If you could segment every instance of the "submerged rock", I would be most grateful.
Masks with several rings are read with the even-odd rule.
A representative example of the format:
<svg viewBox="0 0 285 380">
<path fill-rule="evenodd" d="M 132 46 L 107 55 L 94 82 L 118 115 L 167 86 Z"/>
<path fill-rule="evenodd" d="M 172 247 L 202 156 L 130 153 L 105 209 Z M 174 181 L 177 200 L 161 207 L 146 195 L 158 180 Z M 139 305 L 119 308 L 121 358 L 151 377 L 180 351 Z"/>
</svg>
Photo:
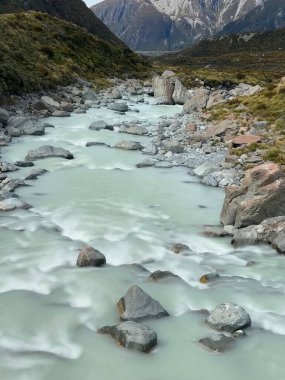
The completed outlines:
<svg viewBox="0 0 285 380">
<path fill-rule="evenodd" d="M 207 273 L 209 274 L 202 275 L 199 280 L 199 282 L 203 284 L 208 284 L 206 283 L 212 282 L 216 280 L 220 279 L 220 275 L 217 273 Z"/>
<path fill-rule="evenodd" d="M 52 157 L 61 157 L 67 159 L 73 159 L 74 157 L 72 153 L 67 150 L 63 149 L 63 148 L 46 145 L 45 145 L 33 150 L 29 151 L 25 159 L 27 161 L 31 161 Z"/>
<path fill-rule="evenodd" d="M 0 211 L 6 211 L 4 212 L 12 211 L 16 209 L 27 209 L 31 208 L 31 206 L 25 202 L 18 198 L 11 198 L 13 197 L 5 199 L 1 201 L 0 202 Z"/>
<path fill-rule="evenodd" d="M 33 169 L 28 176 L 25 177 L 25 180 L 34 180 L 38 178 L 38 176 L 42 175 L 48 172 L 49 171 L 45 169 L 35 168 L 37 169 Z"/>
<path fill-rule="evenodd" d="M 145 160 L 144 160 L 140 162 L 137 164 L 136 165 L 137 168 L 142 168 L 154 166 L 156 163 L 156 161 L 155 160 L 147 159 Z"/>
<path fill-rule="evenodd" d="M 113 110 L 117 112 L 124 113 L 128 111 L 129 109 L 129 108 L 126 102 L 118 102 L 116 103 L 112 103 L 107 107 L 111 110 Z"/>
<path fill-rule="evenodd" d="M 119 141 L 115 146 L 115 148 L 126 150 L 142 150 L 143 148 L 143 147 L 139 142 L 129 141 Z"/>
<path fill-rule="evenodd" d="M 177 244 L 173 244 L 170 248 L 170 249 L 173 253 L 178 254 L 187 252 L 191 251 L 191 250 L 188 245 L 180 243 L 175 243 Z"/>
<path fill-rule="evenodd" d="M 228 303 L 223 303 L 219 305 L 214 309 L 206 320 L 207 324 L 216 330 L 220 331 L 224 331 L 228 332 L 233 333 L 238 330 L 243 330 L 251 325 L 251 319 L 249 315 L 244 308 L 236 304 L 230 302 Z"/>
<path fill-rule="evenodd" d="M 77 261 L 77 266 L 82 267 L 99 267 L 106 264 L 106 259 L 104 255 L 99 251 L 91 247 L 87 246 L 80 251 Z"/>
<path fill-rule="evenodd" d="M 221 353 L 226 351 L 231 348 L 235 340 L 233 337 L 230 337 L 223 334 L 216 334 L 202 339 L 198 342 L 205 346 L 209 349 L 216 352 L 220 352 Z"/>
<path fill-rule="evenodd" d="M 131 321 L 120 323 L 114 326 L 106 326 L 98 330 L 99 333 L 105 334 L 109 334 L 120 344 L 125 347 L 130 349 L 134 349 L 143 352 L 148 352 L 157 345 L 157 333 L 147 326 Z"/>
<path fill-rule="evenodd" d="M 137 321 L 135 322 L 151 319 L 157 319 L 162 317 L 169 316 L 168 312 L 161 306 L 159 302 L 155 300 L 146 293 L 138 286 L 134 285 L 127 292 L 124 297 L 121 298 L 118 303 L 118 308 L 121 315 L 120 319 L 123 321 Z"/>
</svg>

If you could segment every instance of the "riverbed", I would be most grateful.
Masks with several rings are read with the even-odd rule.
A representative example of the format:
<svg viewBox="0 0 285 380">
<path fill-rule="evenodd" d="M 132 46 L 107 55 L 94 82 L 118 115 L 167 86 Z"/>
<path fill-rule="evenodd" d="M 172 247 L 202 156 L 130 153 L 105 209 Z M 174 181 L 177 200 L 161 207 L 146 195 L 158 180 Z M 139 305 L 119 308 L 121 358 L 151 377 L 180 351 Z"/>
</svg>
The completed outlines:
<svg viewBox="0 0 285 380">
<path fill-rule="evenodd" d="M 67 149 L 74 154 L 74 161 L 55 158 L 37 161 L 35 167 L 47 169 L 47 173 L 35 180 L 27 182 L 30 186 L 17 189 L 17 193 L 33 208 L 1 214 L 0 225 L 1 254 L 0 259 L 0 370 L 1 380 L 95 380 L 134 380 L 185 380 L 190 379 L 235 380 L 285 378 L 285 367 L 283 357 L 285 342 L 285 259 L 266 245 L 235 250 L 231 247 L 229 238 L 209 238 L 201 235 L 205 225 L 218 225 L 225 190 L 201 185 L 198 178 L 190 175 L 186 167 L 137 169 L 136 164 L 146 158 L 141 152 L 124 151 L 104 146 L 85 146 L 90 141 L 103 142 L 112 146 L 120 140 L 135 140 L 146 146 L 151 138 L 128 135 L 106 130 L 94 131 L 87 129 L 91 122 L 102 119 L 111 124 L 140 120 L 147 126 L 158 123 L 161 117 L 171 117 L 182 110 L 180 106 L 158 106 L 151 104 L 135 104 L 140 113 L 131 111 L 122 116 L 106 108 L 92 108 L 85 114 L 73 114 L 68 118 L 51 118 L 44 120 L 56 127 L 47 129 L 44 136 L 17 138 L 1 152 L 3 159 L 10 162 L 24 159 L 28 151 L 42 145 L 54 145 Z M 119 321 L 116 303 L 134 283 L 138 285 L 163 305 L 171 317 L 146 322 L 158 333 L 158 347 L 149 354 L 143 354 L 120 347 L 109 336 L 97 334 L 97 329 L 105 325 L 112 325 Z M 212 354 L 197 342 L 215 332 L 204 323 L 205 315 L 201 310 L 212 310 L 218 303 L 233 301 L 244 307 L 252 319 L 252 326 L 247 331 L 247 337 L 237 341 L 232 350 L 223 354 Z M 108 264 L 101 268 L 76 268 L 76 260 L 80 249 L 88 244 L 104 253 Z M 181 280 L 153 282 L 148 279 L 150 273 L 132 264 L 140 264 L 149 271 L 167 270 L 179 276 Z M 174 243 L 187 244 L 191 249 L 190 255 L 176 255 L 168 249 Z M 198 282 L 201 275 L 217 271 L 221 277 L 218 281 L 205 285 Z M 24 168 L 12 175 L 24 178 L 31 168 Z"/>
</svg>

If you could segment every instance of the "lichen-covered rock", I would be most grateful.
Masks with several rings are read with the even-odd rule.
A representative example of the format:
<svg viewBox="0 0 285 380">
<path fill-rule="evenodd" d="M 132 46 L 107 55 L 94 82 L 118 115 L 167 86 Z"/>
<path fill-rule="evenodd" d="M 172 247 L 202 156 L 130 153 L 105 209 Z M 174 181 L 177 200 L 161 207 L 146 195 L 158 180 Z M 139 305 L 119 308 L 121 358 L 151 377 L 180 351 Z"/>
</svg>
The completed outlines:
<svg viewBox="0 0 285 380">
<path fill-rule="evenodd" d="M 216 330 L 221 331 L 225 331 L 231 333 L 233 333 L 238 330 L 243 330 L 251 325 L 251 319 L 249 315 L 244 308 L 236 304 L 230 302 L 228 303 L 223 303 L 219 305 L 214 309 L 206 320 L 207 324 Z"/>
<path fill-rule="evenodd" d="M 106 326 L 98 330 L 98 333 L 106 334 L 110 334 L 118 343 L 125 347 L 130 349 L 134 349 L 143 352 L 148 352 L 157 345 L 157 335 L 150 327 L 131 321 L 120 323 L 114 326 Z"/>
<path fill-rule="evenodd" d="M 137 321 L 135 322 L 151 319 L 156 319 L 167 316 L 169 315 L 167 311 L 161 306 L 159 302 L 155 300 L 146 293 L 138 286 L 134 285 L 135 286 L 130 287 L 125 296 L 120 299 L 118 303 L 118 307 L 121 317 L 119 318 L 123 321 Z"/>
<path fill-rule="evenodd" d="M 99 267 L 106 264 L 106 259 L 104 255 L 99 251 L 91 247 L 87 246 L 80 251 L 77 261 L 77 266 L 82 267 Z"/>
</svg>

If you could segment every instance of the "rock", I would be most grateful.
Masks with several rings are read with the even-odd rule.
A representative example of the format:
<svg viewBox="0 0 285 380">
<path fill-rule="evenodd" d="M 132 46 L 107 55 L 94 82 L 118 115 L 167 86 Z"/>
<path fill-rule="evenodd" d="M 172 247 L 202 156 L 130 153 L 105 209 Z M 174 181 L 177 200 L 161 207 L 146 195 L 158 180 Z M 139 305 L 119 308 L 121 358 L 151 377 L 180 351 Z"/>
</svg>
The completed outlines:
<svg viewBox="0 0 285 380">
<path fill-rule="evenodd" d="M 111 110 L 113 110 L 117 112 L 123 113 L 128 111 L 129 109 L 129 108 L 126 102 L 117 103 L 119 102 L 115 103 L 112 103 L 107 107 Z"/>
<path fill-rule="evenodd" d="M 119 141 L 115 146 L 115 148 L 126 150 L 142 150 L 143 148 L 143 147 L 139 142 L 129 141 Z"/>
<path fill-rule="evenodd" d="M 56 110 L 60 108 L 60 104 L 52 99 L 51 97 L 47 96 L 42 96 L 41 99 L 40 103 L 38 102 L 33 106 L 37 109 L 46 109 L 50 111 L 50 112 L 54 112 Z"/>
<path fill-rule="evenodd" d="M 47 145 L 45 145 L 33 150 L 29 151 L 25 159 L 27 161 L 33 161 L 46 158 L 53 157 L 61 157 L 67 159 L 74 159 L 73 154 L 69 152 L 69 151 L 59 147 L 55 147 Z"/>
<path fill-rule="evenodd" d="M 243 145 L 248 145 L 254 143 L 259 143 L 261 142 L 261 138 L 260 136 L 252 135 L 241 135 L 243 136 L 238 136 L 232 140 L 232 144 L 234 148 L 239 147 Z"/>
<path fill-rule="evenodd" d="M 157 149 L 156 145 L 152 144 L 150 144 L 146 146 L 142 151 L 144 154 L 151 155 L 156 155 L 157 153 Z"/>
<path fill-rule="evenodd" d="M 9 172 L 13 172 L 18 170 L 18 166 L 17 168 L 16 165 L 2 161 L 1 163 L 0 161 L 0 172 L 3 173 Z"/>
<path fill-rule="evenodd" d="M 176 75 L 173 71 L 169 70 L 165 70 L 161 76 L 164 78 L 172 78 L 176 76 Z"/>
<path fill-rule="evenodd" d="M 259 85 L 253 86 L 247 84 L 241 83 L 240 84 L 230 91 L 229 94 L 234 97 L 241 96 L 251 96 L 261 91 L 262 88 Z"/>
<path fill-rule="evenodd" d="M 241 186 L 228 186 L 226 189 L 226 194 L 223 207 L 221 214 L 221 222 L 225 225 L 234 225 L 238 228 L 245 227 L 256 224 L 260 224 L 264 220 L 272 217 L 285 215 L 285 176 L 281 167 L 273 163 L 265 163 L 247 171 Z"/>
<path fill-rule="evenodd" d="M 174 91 L 174 86 L 168 78 L 164 78 L 159 76 L 154 76 L 152 86 L 153 86 L 154 96 L 156 98 L 157 104 L 164 104 L 168 105 L 173 104 L 172 96 Z"/>
<path fill-rule="evenodd" d="M 9 192 L 13 192 L 19 187 L 23 186 L 27 186 L 24 180 L 16 178 L 12 179 L 8 179 L 8 178 L 3 181 L 2 180 L 2 185 L 4 185 L 1 190 L 4 191 Z"/>
<path fill-rule="evenodd" d="M 212 163 L 204 162 L 204 163 L 194 169 L 193 173 L 196 175 L 200 177 L 203 177 L 213 172 L 217 171 L 217 165 Z"/>
<path fill-rule="evenodd" d="M 239 126 L 236 121 L 228 120 L 223 120 L 217 124 L 213 124 L 208 127 L 204 133 L 202 133 L 202 138 L 205 139 L 209 139 L 216 136 L 221 137 L 230 135 L 230 136 L 234 135 L 238 132 L 239 128 Z"/>
<path fill-rule="evenodd" d="M 168 141 L 163 144 L 165 152 L 169 152 L 169 151 L 175 154 L 179 154 L 184 152 L 184 147 L 177 142 L 178 141 L 173 140 L 172 141 Z"/>
<path fill-rule="evenodd" d="M 208 90 L 203 87 L 194 90 L 193 94 L 191 96 L 185 103 L 183 109 L 184 113 L 188 114 L 193 112 L 194 111 L 200 110 L 206 107 L 209 96 L 209 90 Z"/>
<path fill-rule="evenodd" d="M 150 279 L 156 282 L 159 281 L 164 280 L 175 279 L 179 279 L 179 276 L 176 275 L 169 271 L 162 271 L 158 270 L 154 272 L 149 276 L 149 280 Z"/>
<path fill-rule="evenodd" d="M 77 261 L 77 266 L 80 267 L 98 267 L 102 266 L 106 264 L 106 259 L 104 255 L 102 253 L 95 249 L 91 247 L 87 246 L 80 251 Z"/>
<path fill-rule="evenodd" d="M 101 120 L 96 121 L 92 122 L 90 126 L 89 127 L 90 130 L 98 131 L 106 128 L 108 125 L 105 121 Z"/>
<path fill-rule="evenodd" d="M 178 78 L 175 80 L 175 84 L 174 91 L 172 97 L 174 103 L 177 104 L 184 105 L 187 100 L 190 97 L 189 92 L 183 85 Z"/>
<path fill-rule="evenodd" d="M 223 334 L 216 334 L 209 337 L 199 340 L 199 344 L 200 343 L 208 348 L 213 351 L 222 353 L 230 349 L 233 344 L 235 340 L 233 337 L 230 337 Z"/>
<path fill-rule="evenodd" d="M 141 168 L 150 167 L 155 165 L 156 161 L 149 159 L 145 159 L 147 160 L 144 160 L 140 162 L 137 164 L 136 165 L 137 168 Z"/>
<path fill-rule="evenodd" d="M 107 144 L 102 142 L 87 142 L 86 145 L 86 147 L 97 146 L 105 146 L 110 148 L 110 145 Z"/>
<path fill-rule="evenodd" d="M 62 110 L 69 113 L 72 112 L 73 112 L 74 108 L 74 107 L 71 103 L 65 102 L 61 102 L 61 106 L 60 104 Z"/>
<path fill-rule="evenodd" d="M 197 124 L 195 123 L 188 123 L 188 124 L 184 126 L 184 131 L 187 133 L 193 134 L 194 133 L 197 131 Z"/>
<path fill-rule="evenodd" d="M 149 132 L 148 131 L 145 127 L 138 125 L 130 125 L 126 126 L 124 125 L 119 128 L 119 133 L 124 133 L 136 135 L 141 135 L 139 136 L 145 135 Z"/>
<path fill-rule="evenodd" d="M 159 161 L 159 162 L 155 164 L 156 169 L 157 168 L 164 169 L 169 169 L 173 167 L 171 163 L 166 161 Z"/>
<path fill-rule="evenodd" d="M 69 117 L 71 116 L 70 113 L 62 110 L 55 110 L 52 114 L 53 117 Z"/>
<path fill-rule="evenodd" d="M 4 126 L 7 125 L 9 118 L 10 115 L 8 111 L 2 108 L 0 108 L 0 123 L 4 125 Z"/>
<path fill-rule="evenodd" d="M 1 201 L 0 202 L 0 211 L 6 211 L 4 212 L 12 211 L 16 209 L 28 209 L 32 207 L 25 202 L 17 198 L 8 198 Z"/>
<path fill-rule="evenodd" d="M 217 273 L 211 273 L 203 275 L 202 275 L 199 280 L 200 283 L 205 284 L 209 284 L 207 283 L 212 282 L 216 280 L 220 279 L 220 275 Z"/>
<path fill-rule="evenodd" d="M 157 336 L 155 332 L 150 328 L 148 326 L 142 325 L 132 321 L 126 321 L 118 324 L 114 326 L 106 326 L 98 330 L 98 333 L 109 334 L 121 345 L 125 347 L 130 349 L 134 349 L 143 352 L 148 352 L 157 345 Z"/>
<path fill-rule="evenodd" d="M 107 99 L 114 99 L 118 100 L 122 98 L 122 94 L 120 92 L 117 88 L 115 88 L 107 95 Z"/>
<path fill-rule="evenodd" d="M 228 232 L 224 229 L 224 227 L 217 226 L 213 226 L 211 227 L 207 227 L 202 231 L 202 235 L 206 236 L 207 237 L 222 237 L 229 236 Z"/>
<path fill-rule="evenodd" d="M 162 317 L 169 316 L 168 312 L 161 306 L 159 302 L 155 300 L 146 293 L 138 286 L 134 285 L 127 292 L 124 297 L 121 298 L 118 303 L 118 307 L 121 317 L 119 318 L 123 321 L 137 321 L 135 322 L 151 319 L 157 319 Z"/>
<path fill-rule="evenodd" d="M 206 323 L 214 329 L 220 331 L 225 331 L 231 333 L 233 333 L 238 330 L 243 330 L 251 325 L 251 319 L 248 313 L 244 309 L 244 308 L 236 304 L 230 302 L 228 303 L 223 303 L 219 305 L 214 309 L 206 320 Z"/>
<path fill-rule="evenodd" d="M 25 161 L 17 161 L 13 164 L 18 167 L 29 167 L 34 166 L 34 163 L 33 162 Z"/>
<path fill-rule="evenodd" d="M 28 176 L 26 176 L 25 180 L 34 180 L 38 178 L 38 176 L 42 175 L 48 172 L 49 171 L 45 169 L 35 168 L 37 169 L 33 169 Z"/>
<path fill-rule="evenodd" d="M 175 243 L 177 244 L 173 244 L 170 248 L 170 249 L 173 253 L 178 254 L 191 251 L 191 250 L 188 245 L 180 243 Z"/>
<path fill-rule="evenodd" d="M 30 118 L 23 116 L 11 116 L 8 121 L 7 127 L 14 128 L 20 128 L 27 124 L 29 124 L 31 122 Z"/>
<path fill-rule="evenodd" d="M 24 126 L 22 132 L 26 135 L 30 135 L 41 136 L 45 134 L 45 129 L 44 125 L 26 125 L 28 126 Z"/>
<path fill-rule="evenodd" d="M 89 88 L 85 90 L 82 93 L 82 98 L 86 101 L 95 101 L 97 100 L 97 96 L 95 92 Z"/>
<path fill-rule="evenodd" d="M 215 92 L 210 94 L 207 103 L 206 108 L 210 108 L 214 106 L 215 105 L 226 102 L 228 100 L 225 97 L 225 93 L 223 92 L 217 91 Z"/>
</svg>

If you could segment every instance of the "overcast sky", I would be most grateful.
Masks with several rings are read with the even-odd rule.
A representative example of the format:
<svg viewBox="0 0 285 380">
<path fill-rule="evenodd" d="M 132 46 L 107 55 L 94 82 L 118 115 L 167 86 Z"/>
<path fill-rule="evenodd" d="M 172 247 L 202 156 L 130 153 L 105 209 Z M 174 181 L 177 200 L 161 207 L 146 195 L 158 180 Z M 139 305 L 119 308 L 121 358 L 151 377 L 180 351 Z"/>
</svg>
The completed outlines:
<svg viewBox="0 0 285 380">
<path fill-rule="evenodd" d="M 100 2 L 101 1 L 103 0 L 84 0 L 87 5 L 87 6 L 91 6 L 95 4 Z"/>
</svg>

